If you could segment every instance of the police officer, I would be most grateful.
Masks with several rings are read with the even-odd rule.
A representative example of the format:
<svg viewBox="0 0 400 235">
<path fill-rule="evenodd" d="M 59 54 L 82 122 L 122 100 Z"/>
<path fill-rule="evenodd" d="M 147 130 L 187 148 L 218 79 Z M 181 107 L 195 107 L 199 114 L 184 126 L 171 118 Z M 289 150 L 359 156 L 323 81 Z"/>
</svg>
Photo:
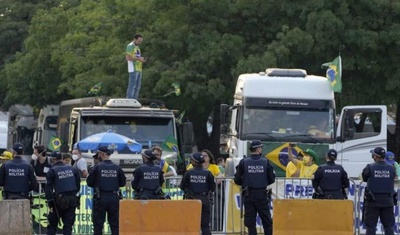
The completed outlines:
<svg viewBox="0 0 400 235">
<path fill-rule="evenodd" d="M 3 199 L 7 199 L 11 200 L 18 199 L 29 199 L 29 192 L 36 188 L 38 184 L 34 171 L 33 167 L 29 163 L 22 159 L 21 155 L 23 154 L 24 150 L 23 144 L 17 143 L 12 147 L 11 151 L 13 155 L 13 160 L 10 160 L 1 165 L 0 170 L 0 186 L 4 187 L 3 195 Z"/>
<path fill-rule="evenodd" d="M 385 235 L 393 235 L 394 231 L 393 227 L 395 223 L 394 208 L 394 199 L 394 182 L 396 174 L 393 166 L 386 163 L 385 161 L 386 151 L 381 147 L 377 147 L 370 151 L 375 161 L 376 162 L 368 164 L 363 170 L 362 175 L 363 182 L 367 182 L 367 187 L 364 194 L 364 209 L 363 213 L 364 219 L 364 223 L 366 227 L 366 235 L 375 235 L 378 218 L 379 217 L 384 228 Z"/>
<path fill-rule="evenodd" d="M 119 235 L 119 206 L 120 194 L 119 188 L 125 186 L 126 182 L 126 178 L 124 172 L 121 167 L 113 163 L 110 159 L 111 151 L 106 146 L 98 147 L 98 156 L 101 160 L 93 169 L 87 178 L 87 186 L 94 188 L 94 193 L 93 200 L 94 204 L 93 209 L 93 216 L 92 218 L 94 226 L 94 235 L 101 235 L 102 233 L 105 220 L 107 214 L 108 221 L 113 235 Z"/>
<path fill-rule="evenodd" d="M 145 150 L 142 154 L 142 158 L 144 163 L 136 169 L 133 174 L 134 178 L 132 182 L 132 187 L 135 191 L 135 199 L 163 199 L 164 195 L 161 187 L 164 182 L 163 172 L 160 166 L 153 163 L 158 158 L 152 150 Z"/>
<path fill-rule="evenodd" d="M 191 158 L 191 163 L 195 167 L 185 172 L 180 185 L 181 190 L 183 190 L 185 194 L 184 199 L 197 199 L 201 200 L 202 204 L 201 217 L 201 227 L 202 235 L 210 235 L 211 233 L 209 223 L 210 225 L 210 201 L 216 188 L 216 184 L 213 176 L 211 172 L 205 169 L 203 169 L 204 157 L 200 152 L 195 152 Z"/>
<path fill-rule="evenodd" d="M 321 199 L 347 199 L 347 195 L 346 190 L 349 186 L 349 181 L 347 173 L 341 165 L 335 164 L 335 160 L 337 159 L 337 151 L 334 149 L 329 149 L 325 156 L 327 163 L 318 167 L 314 175 L 312 182 L 313 187 L 316 193 L 314 198 Z"/>
<path fill-rule="evenodd" d="M 269 208 L 269 197 L 266 190 L 267 186 L 275 182 L 275 172 L 267 159 L 260 154 L 262 154 L 263 146 L 262 142 L 258 140 L 254 140 L 250 143 L 249 148 L 251 155 L 241 160 L 236 168 L 236 172 L 234 178 L 235 183 L 242 186 L 242 198 L 244 206 L 244 224 L 248 229 L 248 235 L 257 235 L 256 226 L 256 217 L 257 213 L 260 216 L 264 230 L 264 235 L 272 235 L 272 220 Z"/>
<path fill-rule="evenodd" d="M 63 225 L 63 234 L 66 235 L 72 234 L 72 227 L 75 221 L 75 211 L 78 206 L 80 198 L 77 195 L 80 190 L 80 181 L 79 172 L 71 166 L 63 163 L 62 158 L 62 153 L 58 151 L 52 151 L 51 156 L 55 162 L 46 175 L 46 183 L 45 194 L 49 208 L 47 234 L 50 235 L 55 235 L 57 231 L 57 226 L 61 218 L 62 219 Z"/>
</svg>

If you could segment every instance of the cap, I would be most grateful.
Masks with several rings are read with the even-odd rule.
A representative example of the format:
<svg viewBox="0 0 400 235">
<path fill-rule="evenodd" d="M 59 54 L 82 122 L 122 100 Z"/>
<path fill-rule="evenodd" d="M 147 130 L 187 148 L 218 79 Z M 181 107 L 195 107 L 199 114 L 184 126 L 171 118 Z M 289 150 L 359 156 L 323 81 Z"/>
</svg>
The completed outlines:
<svg viewBox="0 0 400 235">
<path fill-rule="evenodd" d="M 386 150 L 384 148 L 380 147 L 377 147 L 372 150 L 370 150 L 370 154 L 371 153 L 380 157 L 381 158 L 385 158 L 386 156 Z"/>
<path fill-rule="evenodd" d="M 16 152 L 18 154 L 22 154 L 24 151 L 24 147 L 23 145 L 19 143 L 15 143 L 12 148 L 12 150 Z"/>
<path fill-rule="evenodd" d="M 329 149 L 326 154 L 326 157 L 327 155 L 330 159 L 332 157 L 336 159 L 338 154 L 336 150 L 334 149 Z"/>
<path fill-rule="evenodd" d="M 92 156 L 94 159 L 99 159 L 98 153 L 97 153 Z"/>
<path fill-rule="evenodd" d="M 12 160 L 13 158 L 13 157 L 12 153 L 8 151 L 4 151 L 0 156 L 0 159 L 3 160 Z"/>
<path fill-rule="evenodd" d="M 148 149 L 149 150 L 145 150 L 142 154 L 142 156 L 146 157 L 147 158 L 152 161 L 153 160 L 157 159 L 156 158 L 156 155 L 155 154 L 152 150 Z"/>
<path fill-rule="evenodd" d="M 303 151 L 303 153 L 310 155 L 313 159 L 314 162 L 317 162 L 317 154 L 311 149 L 305 149 L 307 150 Z"/>
<path fill-rule="evenodd" d="M 97 153 L 100 152 L 104 153 L 108 155 L 111 155 L 111 153 L 107 146 L 102 146 L 98 148 Z"/>
<path fill-rule="evenodd" d="M 395 161 L 395 156 L 393 152 L 389 151 L 387 151 L 385 158 L 385 162 L 391 165 L 394 165 Z"/>
<path fill-rule="evenodd" d="M 198 152 L 196 152 L 192 154 L 191 159 L 195 161 L 196 163 L 201 164 L 205 162 L 204 157 L 202 154 L 203 153 Z"/>
<path fill-rule="evenodd" d="M 61 160 L 62 158 L 62 153 L 59 151 L 54 151 L 51 153 L 51 157 L 56 159 Z"/>
<path fill-rule="evenodd" d="M 249 148 L 252 149 L 260 147 L 263 147 L 263 145 L 261 141 L 259 140 L 254 140 L 250 143 Z"/>
</svg>

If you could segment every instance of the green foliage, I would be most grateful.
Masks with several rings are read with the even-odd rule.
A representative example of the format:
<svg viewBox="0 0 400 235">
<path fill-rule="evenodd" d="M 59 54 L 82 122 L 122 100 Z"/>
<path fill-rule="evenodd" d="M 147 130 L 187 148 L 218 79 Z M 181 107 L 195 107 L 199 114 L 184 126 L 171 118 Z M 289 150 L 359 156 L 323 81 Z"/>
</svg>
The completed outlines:
<svg viewBox="0 0 400 235">
<path fill-rule="evenodd" d="M 0 82 L 5 85 L 0 88 L 1 105 L 6 106 L 19 102 L 40 106 L 73 97 L 83 97 L 93 85 L 102 82 L 102 95 L 125 96 L 128 77 L 124 51 L 135 33 L 143 34 L 142 54 L 149 59 L 144 65 L 142 85 L 140 97 L 159 98 L 170 91 L 172 83 L 180 84 L 181 96 L 165 96 L 165 101 L 170 108 L 186 110 L 186 114 L 194 123 L 198 133 L 203 132 L 205 121 L 211 111 L 221 103 L 230 103 L 238 74 L 264 71 L 269 67 L 296 67 L 306 69 L 309 74 L 325 75 L 325 71 L 320 68 L 321 64 L 333 60 L 340 52 L 343 60 L 343 92 L 338 105 L 357 104 L 388 104 L 400 101 L 400 74 L 398 69 L 400 36 L 400 5 L 397 1 L 343 0 L 308 0 L 300 1 L 276 0 L 217 0 L 130 0 L 34 1 L 29 4 L 8 0 L 0 2 L 0 11 L 5 16 L 0 18 L 0 43 L 7 46 L 0 48 Z M 377 86 L 383 91 L 370 94 Z M 9 12 L 7 6 L 17 10 Z"/>
</svg>

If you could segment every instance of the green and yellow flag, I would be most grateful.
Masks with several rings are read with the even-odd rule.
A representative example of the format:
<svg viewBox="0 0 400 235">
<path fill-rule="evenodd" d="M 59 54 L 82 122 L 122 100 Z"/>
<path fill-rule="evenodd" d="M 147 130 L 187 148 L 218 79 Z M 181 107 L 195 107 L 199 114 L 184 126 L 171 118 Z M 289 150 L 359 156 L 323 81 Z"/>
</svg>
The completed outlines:
<svg viewBox="0 0 400 235">
<path fill-rule="evenodd" d="M 342 64 L 341 57 L 339 54 L 339 56 L 335 58 L 332 62 L 324 63 L 322 66 L 322 68 L 327 68 L 326 75 L 331 84 L 331 86 L 334 92 L 336 92 L 341 93 L 342 87 L 341 76 L 342 78 Z"/>
<path fill-rule="evenodd" d="M 169 136 L 164 142 L 161 146 L 162 149 L 168 151 L 172 151 L 177 153 L 177 157 L 178 163 L 183 161 L 180 155 L 178 147 L 176 138 L 173 136 Z"/>
<path fill-rule="evenodd" d="M 49 142 L 48 147 L 51 151 L 59 151 L 62 143 L 61 139 L 55 136 L 52 136 L 52 137 Z"/>
<path fill-rule="evenodd" d="M 101 82 L 97 84 L 91 88 L 87 94 L 87 96 L 95 96 L 99 95 L 100 92 L 102 87 L 102 83 Z"/>
<path fill-rule="evenodd" d="M 174 88 L 174 92 L 176 96 L 179 96 L 181 94 L 180 85 L 177 83 L 172 83 L 172 85 Z"/>
</svg>

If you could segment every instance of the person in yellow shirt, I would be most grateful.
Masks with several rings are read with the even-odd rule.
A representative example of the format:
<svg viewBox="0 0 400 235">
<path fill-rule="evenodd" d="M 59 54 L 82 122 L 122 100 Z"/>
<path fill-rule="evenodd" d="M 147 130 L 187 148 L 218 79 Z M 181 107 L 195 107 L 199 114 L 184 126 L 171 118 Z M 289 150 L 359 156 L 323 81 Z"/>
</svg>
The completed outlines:
<svg viewBox="0 0 400 235">
<path fill-rule="evenodd" d="M 12 153 L 8 151 L 4 151 L 0 156 L 0 165 L 1 165 L 7 161 L 12 160 L 13 158 L 13 157 Z"/>
<path fill-rule="evenodd" d="M 288 155 L 291 162 L 293 162 L 300 171 L 298 177 L 303 178 L 312 178 L 314 174 L 318 167 L 317 163 L 316 165 L 317 160 L 317 156 L 315 152 L 311 149 L 308 149 L 303 152 L 302 151 L 303 156 L 303 160 L 299 160 L 295 158 L 292 152 L 292 148 L 289 144 L 288 149 Z"/>
<path fill-rule="evenodd" d="M 300 177 L 300 169 L 291 161 L 290 160 L 286 167 L 286 178 Z M 295 158 L 301 161 L 303 160 L 303 156 L 302 152 L 299 152 L 298 156 L 296 157 Z"/>
<path fill-rule="evenodd" d="M 221 177 L 223 177 L 219 168 L 215 163 L 214 157 L 210 150 L 206 149 L 203 149 L 201 153 L 202 153 L 203 156 L 205 161 L 203 164 L 203 168 L 206 169 L 207 169 L 213 174 L 214 178 Z M 193 164 L 189 164 L 187 168 L 187 170 L 193 168 Z"/>
<path fill-rule="evenodd" d="M 152 148 L 153 153 L 154 151 L 156 158 L 157 156 L 157 164 L 162 168 L 164 179 L 165 177 L 174 176 L 174 172 L 173 171 L 169 165 L 165 160 L 161 158 L 162 156 L 162 148 L 159 146 L 155 146 L 153 147 Z"/>
</svg>

